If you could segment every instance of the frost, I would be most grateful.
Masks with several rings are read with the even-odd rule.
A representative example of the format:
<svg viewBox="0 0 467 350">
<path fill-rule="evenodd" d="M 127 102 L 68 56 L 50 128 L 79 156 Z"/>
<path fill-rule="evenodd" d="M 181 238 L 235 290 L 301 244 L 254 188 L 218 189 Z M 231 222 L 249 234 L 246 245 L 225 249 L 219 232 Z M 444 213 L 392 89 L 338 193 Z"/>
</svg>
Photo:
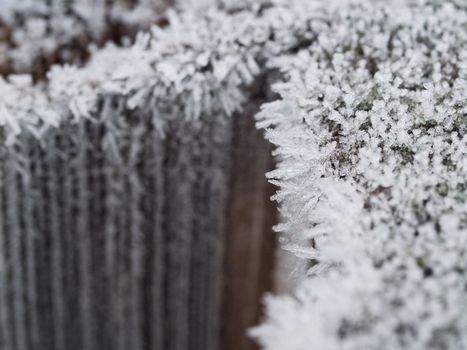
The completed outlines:
<svg viewBox="0 0 467 350">
<path fill-rule="evenodd" d="M 267 298 L 268 316 L 265 323 L 251 332 L 267 350 L 318 349 L 461 349 L 467 347 L 467 316 L 465 244 L 467 240 L 467 208 L 465 200 L 467 136 L 464 129 L 466 88 L 465 53 L 467 47 L 466 12 L 451 3 L 384 4 L 362 1 L 341 3 L 336 1 L 328 6 L 340 4 L 336 12 L 323 7 L 314 14 L 328 23 L 329 28 L 320 32 L 312 43 L 298 54 L 276 59 L 275 65 L 289 78 L 276 88 L 282 99 L 264 106 L 258 117 L 258 125 L 266 130 L 266 135 L 277 147 L 278 168 L 268 176 L 281 187 L 276 197 L 280 204 L 284 223 L 277 227 L 288 242 L 287 249 L 309 260 L 310 270 L 292 297 Z"/>
<path fill-rule="evenodd" d="M 85 66 L 67 65 L 55 66 L 48 72 L 46 80 L 34 85 L 23 78 L 10 77 L 0 83 L 0 202 L 0 348 L 25 350 L 32 346 L 39 349 L 164 349 L 217 349 L 221 311 L 220 278 L 228 189 L 233 121 L 229 116 L 249 105 L 250 87 L 264 71 L 264 63 L 270 53 L 287 51 L 297 41 L 274 42 L 272 31 L 288 31 L 305 24 L 290 16 L 283 26 L 273 27 L 285 7 L 270 8 L 266 11 L 238 9 L 232 12 L 212 7 L 201 16 L 197 13 L 168 12 L 169 25 L 137 36 L 134 44 L 90 48 L 91 57 Z M 254 35 L 257 24 L 267 35 Z"/>
<path fill-rule="evenodd" d="M 27 131 L 32 133 L 39 138 L 50 128 L 58 127 L 62 117 L 57 109 L 50 105 L 50 101 L 40 88 L 32 86 L 29 77 L 25 76 L 13 76 L 9 77 L 9 82 L 0 77 L 0 93 L 2 97 L 0 101 L 0 126 L 3 126 L 4 133 L 7 145 L 12 145 L 17 137 L 23 132 Z"/>
<path fill-rule="evenodd" d="M 14 75 L 0 81 L 1 168 L 8 182 L 19 182 L 26 193 L 25 214 L 7 211 L 10 229 L 18 233 L 22 225 L 28 229 L 28 243 L 34 248 L 34 226 L 27 213 L 36 212 L 43 230 L 51 221 L 39 204 L 44 192 L 56 199 L 50 211 L 61 214 L 83 243 L 77 250 L 84 323 L 93 323 L 89 256 L 94 230 L 105 233 L 105 271 L 110 277 L 119 272 L 114 265 L 116 238 L 131 233 L 118 244 L 132 243 L 131 257 L 127 257 L 130 281 L 111 295 L 120 310 L 129 310 L 130 327 L 125 327 L 123 311 L 117 311 L 119 330 L 126 330 L 115 341 L 122 350 L 127 343 L 141 349 L 138 324 L 142 311 L 137 286 L 140 281 L 143 240 L 140 225 L 162 225 L 148 217 L 163 213 L 159 202 L 172 195 L 170 230 L 179 247 L 170 246 L 182 256 L 190 251 L 191 238 L 181 235 L 189 224 L 180 218 L 191 217 L 199 226 L 220 227 L 222 223 L 208 221 L 209 216 L 193 214 L 199 203 L 185 202 L 186 194 L 199 188 L 197 181 L 217 176 L 213 191 L 221 202 L 225 165 L 222 160 L 230 134 L 226 126 L 234 112 L 243 110 L 251 98 L 250 87 L 258 81 L 276 81 L 277 100 L 263 105 L 256 122 L 276 148 L 277 168 L 267 175 L 280 188 L 274 198 L 279 203 L 282 221 L 276 230 L 281 231 L 285 249 L 301 258 L 308 268 L 292 295 L 267 298 L 267 319 L 252 332 L 266 350 L 406 349 L 410 350 L 467 349 L 466 245 L 467 241 L 467 139 L 466 106 L 467 12 L 462 1 L 317 1 L 296 0 L 292 1 L 230 1 L 177 4 L 179 10 L 167 12 L 169 24 L 138 35 L 134 44 L 91 49 L 91 58 L 84 67 L 64 65 L 51 68 L 45 82 L 34 86 L 29 78 Z M 61 35 L 44 36 L 48 23 L 41 17 L 46 5 L 40 2 L 10 2 L 5 13 L 36 13 L 12 36 L 21 42 L 45 45 L 38 50 L 54 50 Z M 167 153 L 179 148 L 184 147 L 176 161 L 163 173 L 170 185 L 167 189 L 154 172 L 161 172 Z M 145 1 L 133 15 L 115 10 L 115 16 L 130 24 L 146 18 Z M 104 226 L 86 209 L 89 193 L 106 194 L 92 199 L 92 206 L 109 216 Z M 92 348 L 95 327 L 83 329 L 84 349 Z M 11 263 L 18 286 L 24 273 L 34 278 L 34 265 L 23 271 Z M 83 4 L 75 12 L 84 18 L 103 15 Z M 188 261 L 175 261 L 173 273 L 186 274 Z M 9 304 L 4 279 L 0 285 L 0 306 Z M 15 323 L 25 322 L 21 304 L 14 305 Z M 184 287 L 172 281 L 167 290 L 186 296 Z M 63 305 L 56 301 L 54 320 L 64 320 Z M 37 49 L 17 47 L 19 64 L 29 65 L 20 56 Z M 156 193 L 149 203 L 142 201 L 145 185 Z M 16 188 L 1 187 L 6 198 L 17 198 Z M 62 18 L 63 32 L 69 33 L 75 22 Z M 0 307 L 3 327 L 8 324 L 9 310 Z M 55 295 L 68 286 L 57 282 L 50 288 Z M 14 258 L 21 260 L 20 244 L 15 236 Z M 52 261 L 62 260 L 58 246 L 53 247 Z M 206 246 L 219 244 L 217 237 L 204 237 Z M 60 226 L 54 222 L 49 233 L 59 238 Z M 50 175 L 57 178 L 42 185 L 33 182 Z M 180 326 L 173 319 L 170 327 L 187 331 L 187 324 Z M 127 305 L 126 294 L 136 298 L 135 305 Z M 64 342 L 62 332 L 56 332 L 56 343 Z M 65 176 L 49 174 L 59 167 Z M 200 157 L 214 168 L 205 169 Z M 60 206 L 68 198 L 72 198 L 70 206 Z M 141 215 L 139 204 L 151 214 Z M 0 249 L 6 249 L 1 232 Z M 186 339 L 176 338 L 184 349 Z M 203 208 L 213 216 L 214 208 Z M 202 157 L 215 157 L 217 163 Z"/>
<path fill-rule="evenodd" d="M 132 28 L 141 29 L 147 28 L 158 18 L 162 17 L 167 6 L 163 0 L 147 1 L 136 1 L 131 7 L 128 1 L 121 0 L 101 1 L 77 0 L 55 0 L 51 1 L 41 0 L 3 0 L 0 16 L 0 38 L 3 45 L 0 45 L 0 68 L 7 69 L 14 72 L 27 72 L 37 69 L 42 64 L 41 60 L 47 61 L 51 55 L 58 60 L 76 64 L 81 63 L 79 51 L 87 49 L 81 46 L 91 42 L 100 43 L 108 39 L 108 30 L 113 26 L 122 26 L 127 28 L 127 32 L 131 32 Z"/>
</svg>

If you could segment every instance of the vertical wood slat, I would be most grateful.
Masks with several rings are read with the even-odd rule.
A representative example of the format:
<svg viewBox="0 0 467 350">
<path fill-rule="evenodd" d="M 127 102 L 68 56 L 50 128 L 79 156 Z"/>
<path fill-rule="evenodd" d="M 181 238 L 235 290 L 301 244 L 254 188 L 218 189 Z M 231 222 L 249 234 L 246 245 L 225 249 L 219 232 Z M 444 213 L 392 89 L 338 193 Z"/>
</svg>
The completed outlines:
<svg viewBox="0 0 467 350">
<path fill-rule="evenodd" d="M 14 336 L 12 333 L 11 324 L 12 315 L 11 314 L 10 302 L 8 297 L 8 293 L 10 288 L 8 268 L 9 263 L 8 258 L 8 249 L 9 251 L 8 241 L 7 208 L 8 199 L 6 194 L 7 190 L 7 185 L 6 181 L 7 175 L 7 170 L 8 156 L 4 147 L 0 144 L 0 158 L 1 162 L 0 167 L 0 209 L 1 213 L 0 218 L 0 305 L 1 303 L 0 312 L 0 345 L 5 348 L 13 348 Z M 1 141 L 4 142 L 4 133 L 0 130 Z"/>
<path fill-rule="evenodd" d="M 0 343 L 3 350 L 104 350 L 109 349 L 160 350 L 250 350 L 253 346 L 244 333 L 258 318 L 260 297 L 265 288 L 271 266 L 272 242 L 268 188 L 264 174 L 270 165 L 270 148 L 255 129 L 253 118 L 257 103 L 242 117 L 205 116 L 199 121 L 173 120 L 164 139 L 144 115 L 128 114 L 117 100 L 102 102 L 101 114 L 75 125 L 66 125 L 51 131 L 46 142 L 40 143 L 25 133 L 17 141 L 24 147 L 22 167 L 11 166 L 16 150 L 9 147 L 0 161 L 2 171 L 8 166 L 8 176 L 2 176 L 0 216 L 0 321 Z M 26 182 L 20 175 L 24 171 L 31 179 Z"/>
<path fill-rule="evenodd" d="M 232 142 L 232 149 L 231 178 L 229 186 L 227 235 L 225 243 L 224 272 L 225 277 L 222 316 L 224 320 L 222 331 L 222 350 L 252 350 L 257 348 L 256 344 L 247 336 L 247 330 L 258 324 L 261 313 L 261 299 L 265 292 L 274 290 L 273 276 L 275 245 L 275 240 L 272 228 L 276 221 L 276 208 L 269 198 L 273 195 L 274 187 L 266 181 L 265 174 L 273 169 L 272 150 L 271 144 L 265 141 L 262 133 L 255 128 L 254 117 L 262 100 L 253 102 L 241 114 L 234 117 L 233 122 L 234 135 Z"/>
</svg>

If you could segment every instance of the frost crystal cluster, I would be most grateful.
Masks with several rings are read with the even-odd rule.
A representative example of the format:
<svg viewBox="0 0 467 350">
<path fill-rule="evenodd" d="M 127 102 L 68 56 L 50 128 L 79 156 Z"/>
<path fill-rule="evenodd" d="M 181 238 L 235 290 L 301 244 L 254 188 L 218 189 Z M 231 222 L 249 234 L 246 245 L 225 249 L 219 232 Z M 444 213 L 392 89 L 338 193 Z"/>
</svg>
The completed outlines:
<svg viewBox="0 0 467 350">
<path fill-rule="evenodd" d="M 220 336 L 225 238 L 228 222 L 232 160 L 235 119 L 227 117 L 244 108 L 253 109 L 259 102 L 249 102 L 250 88 L 263 72 L 268 55 L 278 55 L 298 45 L 296 18 L 282 8 L 253 6 L 245 10 L 230 11 L 211 8 L 203 13 L 167 14 L 171 24 L 167 28 L 154 27 L 151 32 L 138 35 L 134 45 L 121 47 L 111 44 L 102 49 L 95 49 L 86 67 L 55 66 L 48 73 L 47 81 L 34 84 L 28 75 L 11 75 L 0 80 L 0 299 L 0 348 L 7 350 L 134 350 L 153 349 L 176 350 L 218 350 Z"/>
<path fill-rule="evenodd" d="M 373 3 L 366 1 L 344 4 L 336 0 L 315 8 L 315 35 L 308 48 L 273 62 L 288 78 L 276 87 L 281 99 L 264 106 L 258 117 L 259 126 L 266 129 L 267 138 L 277 146 L 278 169 L 268 175 L 280 188 L 276 196 L 284 222 L 277 228 L 285 233 L 286 248 L 309 261 L 309 271 L 292 296 L 268 299 L 268 321 L 253 332 L 268 350 L 417 349 L 467 349 L 467 93 L 467 18 L 465 4 L 451 2 Z"/>
<path fill-rule="evenodd" d="M 268 297 L 266 321 L 251 332 L 265 350 L 467 350 L 467 103 L 467 5 L 461 0 L 388 0 L 203 1 L 196 4 L 187 0 L 176 3 L 179 10 L 166 13 L 169 25 L 138 34 L 134 44 L 93 49 L 86 66 L 53 66 L 44 82 L 33 84 L 30 76 L 14 75 L 0 79 L 0 346 L 7 350 L 117 349 L 218 350 L 218 340 L 223 234 L 227 204 L 233 119 L 258 106 L 258 88 L 264 104 L 256 122 L 276 148 L 277 168 L 268 176 L 279 188 L 276 196 L 283 222 L 278 226 L 286 249 L 304 261 L 308 272 L 300 278 L 291 296 Z M 1 23 L 18 20 L 4 49 L 17 64 L 29 68 L 24 52 L 52 51 L 85 30 L 102 34 L 106 13 L 105 6 L 90 7 L 91 1 L 76 1 L 72 7 L 58 4 L 57 26 L 52 26 L 41 1 L 10 1 Z M 127 22 L 142 24 L 149 13 L 145 10 L 128 19 L 128 12 L 120 12 Z M 74 26 L 75 20 L 97 26 Z M 38 13 L 25 21 L 21 13 Z M 143 10 L 154 3 L 140 1 Z M 272 81 L 277 96 L 268 91 Z"/>
<path fill-rule="evenodd" d="M 101 44 L 106 40 L 112 39 L 116 30 L 130 33 L 138 29 L 147 28 L 161 17 L 167 4 L 164 0 L 142 0 L 138 1 L 112 0 L 106 1 L 100 0 L 2 0 L 0 14 L 0 73 L 11 72 L 29 72 L 33 69 L 47 68 L 49 61 L 54 61 L 82 63 L 87 53 L 83 51 L 89 43 Z"/>
</svg>

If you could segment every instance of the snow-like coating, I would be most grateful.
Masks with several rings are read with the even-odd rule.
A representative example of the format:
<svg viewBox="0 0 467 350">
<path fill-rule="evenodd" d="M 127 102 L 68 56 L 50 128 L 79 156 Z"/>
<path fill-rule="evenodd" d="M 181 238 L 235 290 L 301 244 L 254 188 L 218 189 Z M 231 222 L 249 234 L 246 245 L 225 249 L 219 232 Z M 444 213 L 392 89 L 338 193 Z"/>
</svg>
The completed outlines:
<svg viewBox="0 0 467 350">
<path fill-rule="evenodd" d="M 57 66 L 50 71 L 46 85 L 34 86 L 22 77 L 0 82 L 0 119 L 8 150 L 12 150 L 24 132 L 41 139 L 47 130 L 94 119 L 94 114 L 111 101 L 118 100 L 119 113 L 109 114 L 106 124 L 110 131 L 114 120 L 128 110 L 152 116 L 151 125 L 164 135 L 166 121 L 231 115 L 248 101 L 248 87 L 260 76 L 268 75 L 281 81 L 275 85 L 280 98 L 264 106 L 258 117 L 258 127 L 265 129 L 267 138 L 276 145 L 277 169 L 268 175 L 279 188 L 277 196 L 283 221 L 277 228 L 282 234 L 285 248 L 303 259 L 310 268 L 292 295 L 267 298 L 267 319 L 252 332 L 266 350 L 426 350 L 457 350 L 467 348 L 467 195 L 467 103 L 467 8 L 463 1 L 418 0 L 414 1 L 317 1 L 259 2 L 242 7 L 208 8 L 200 12 L 169 13 L 170 26 L 139 35 L 134 45 L 126 47 L 109 46 L 94 52 L 87 67 Z M 119 138 L 111 131 L 103 147 L 114 147 Z"/>
<path fill-rule="evenodd" d="M 276 87 L 281 100 L 265 105 L 258 117 L 259 126 L 266 129 L 267 138 L 277 146 L 278 169 L 268 175 L 281 188 L 275 198 L 280 203 L 283 222 L 277 229 L 283 232 L 287 249 L 310 260 L 310 269 L 292 297 L 269 298 L 267 322 L 252 332 L 268 350 L 411 349 L 467 349 L 467 196 L 467 127 L 466 86 L 467 18 L 465 8 L 453 3 L 398 3 L 381 4 L 363 1 L 346 4 L 336 1 L 320 9 L 324 28 L 307 48 L 294 55 L 276 60 L 275 65 L 290 78 Z"/>
<path fill-rule="evenodd" d="M 38 66 L 44 65 L 44 62 L 52 58 L 59 61 L 80 64 L 83 60 L 81 56 L 87 45 L 99 43 L 111 37 L 112 26 L 129 29 L 146 29 L 161 18 L 167 5 L 163 0 L 142 0 L 131 3 L 124 0 L 112 0 L 108 1 L 94 0 L 49 0 L 3 0 L 1 4 L 0 19 L 0 70 L 5 69 L 11 72 L 26 73 Z"/>
</svg>

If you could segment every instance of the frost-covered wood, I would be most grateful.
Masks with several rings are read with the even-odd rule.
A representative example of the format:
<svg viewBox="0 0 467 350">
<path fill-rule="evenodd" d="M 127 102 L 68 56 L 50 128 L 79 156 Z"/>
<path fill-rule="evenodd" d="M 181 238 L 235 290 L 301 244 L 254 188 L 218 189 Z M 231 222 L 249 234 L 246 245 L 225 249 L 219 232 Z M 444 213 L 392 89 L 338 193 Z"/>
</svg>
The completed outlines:
<svg viewBox="0 0 467 350">
<path fill-rule="evenodd" d="M 222 314 L 233 321 L 237 318 L 221 300 L 225 242 L 242 247 L 234 237 L 225 239 L 227 217 L 232 231 L 238 219 L 227 200 L 258 212 L 268 196 L 254 185 L 263 183 L 260 177 L 246 179 L 254 189 L 245 199 L 241 187 L 227 193 L 233 178 L 231 141 L 252 128 L 236 124 L 248 115 L 238 114 L 235 120 L 227 116 L 247 105 L 248 86 L 260 71 L 254 55 L 231 38 L 227 41 L 207 26 L 220 26 L 223 20 L 236 21 L 217 11 L 200 23 L 183 24 L 174 17 L 170 29 L 140 36 L 133 48 L 110 47 L 95 54 L 86 68 L 57 67 L 50 72 L 48 85 L 33 86 L 27 77 L 17 76 L 1 81 L 3 96 L 1 108 L 3 169 L 6 173 L 3 193 L 2 274 L 2 345 L 7 349 L 188 349 L 218 349 Z M 242 228 L 256 237 L 268 229 L 260 216 Z M 247 287 L 254 299 L 261 289 L 244 280 L 228 283 L 227 287 Z M 260 269 L 262 259 L 240 253 L 239 257 Z M 258 310 L 245 310 L 241 315 L 250 326 Z M 247 12 L 239 15 L 248 20 L 243 30 L 249 30 L 256 15 Z M 255 174 L 265 173 L 255 163 L 242 166 Z M 241 329 L 229 329 L 229 337 L 241 337 Z M 248 274 L 257 281 L 266 278 L 253 271 Z M 256 101 L 248 110 L 252 113 L 259 107 Z"/>
<path fill-rule="evenodd" d="M 327 2 L 298 0 L 290 2 L 275 1 L 247 2 L 246 7 L 219 6 L 225 10 L 201 6 L 202 12 L 169 13 L 170 27 L 140 35 L 135 45 L 124 48 L 111 46 L 96 52 L 86 68 L 56 67 L 50 72 L 48 85 L 34 87 L 19 77 L 1 82 L 0 123 L 3 135 L 4 178 L 19 184 L 14 188 L 3 185 L 4 231 L 0 242 L 5 260 L 25 259 L 18 246 L 42 244 L 35 257 L 45 267 L 68 256 L 64 251 L 55 249 L 61 224 L 49 219 L 68 206 L 56 203 L 47 210 L 16 202 L 30 186 L 28 146 L 45 165 L 61 161 L 73 170 L 73 176 L 51 175 L 49 165 L 33 168 L 39 179 L 38 202 L 61 196 L 73 202 L 80 217 L 73 227 L 80 243 L 74 246 L 78 268 L 72 271 L 78 278 L 81 323 L 95 324 L 96 301 L 92 295 L 97 277 L 86 273 L 92 267 L 95 233 L 104 228 L 106 258 L 102 274 L 129 274 L 115 286 L 115 327 L 129 326 L 111 341 L 139 348 L 141 302 L 148 298 L 137 293 L 144 250 L 138 249 L 146 238 L 136 228 L 149 219 L 134 207 L 146 194 L 140 167 L 150 167 L 144 173 L 156 194 L 161 185 L 168 196 L 145 205 L 149 208 L 167 206 L 147 225 L 172 233 L 169 238 L 154 236 L 154 260 L 162 243 L 173 279 L 152 280 L 156 293 L 171 296 L 163 308 L 154 307 L 151 317 L 169 317 L 163 329 L 153 329 L 153 339 L 170 339 L 170 343 L 156 343 L 156 347 L 180 349 L 190 346 L 182 335 L 202 322 L 217 327 L 218 281 L 211 279 L 219 265 L 198 264 L 199 273 L 206 278 L 197 289 L 188 291 L 185 282 L 193 265 L 186 259 L 195 243 L 206 248 L 206 259 L 219 262 L 218 251 L 210 249 L 221 241 L 216 233 L 200 237 L 200 242 L 182 232 L 192 226 L 216 230 L 226 224 L 213 214 L 225 204 L 225 150 L 232 131 L 232 116 L 251 106 L 251 87 L 261 76 L 279 80 L 279 100 L 266 105 L 258 118 L 258 126 L 266 129 L 269 140 L 277 146 L 278 168 L 269 175 L 279 189 L 276 198 L 280 202 L 285 246 L 311 267 L 291 297 L 268 298 L 268 320 L 253 333 L 267 350 L 338 349 L 461 349 L 467 346 L 465 239 L 466 209 L 466 6 L 460 1 L 373 2 L 365 0 Z M 33 264 L 13 265 L 6 263 L 0 293 L 4 342 L 24 347 L 8 321 L 28 324 L 22 294 L 38 305 L 37 314 L 49 321 L 37 324 L 37 332 L 50 332 L 51 322 L 67 318 L 63 302 L 49 297 L 36 301 L 36 295 L 59 296 L 66 283 L 38 284 L 43 294 L 32 293 L 21 284 Z M 180 310 L 187 307 L 189 294 L 204 301 L 209 292 L 212 303 L 194 324 L 187 321 Z M 49 227 L 47 241 L 24 240 L 6 230 L 28 232 L 27 227 Z M 212 329 L 197 329 L 195 344 L 216 347 Z M 81 328 L 83 346 L 93 348 L 95 327 Z M 70 142 L 76 150 L 60 158 L 63 140 L 53 135 L 73 135 Z M 157 166 L 162 166 L 171 182 L 166 187 L 158 181 Z M 76 184 L 67 196 L 56 187 L 63 180 Z M 112 218 L 104 224 L 93 212 L 101 210 Z M 7 209 L 13 207 L 30 208 L 31 215 Z M 56 266 L 49 276 L 65 275 Z M 90 165 L 85 169 L 66 159 Z M 217 205 L 197 200 L 208 197 Z M 55 342 L 67 336 L 57 332 Z M 50 245 L 54 255 L 43 254 Z M 114 256 L 111 251 L 132 253 Z"/>
<path fill-rule="evenodd" d="M 124 109 L 117 99 L 105 99 L 91 116 L 76 124 L 64 123 L 39 140 L 25 131 L 8 148 L 2 147 L 2 170 L 1 295 L 0 303 L 2 314 L 0 344 L 6 349 L 218 349 L 223 305 L 230 302 L 222 299 L 225 249 L 230 250 L 229 244 L 242 245 L 231 233 L 226 237 L 226 219 L 232 230 L 242 218 L 230 215 L 228 199 L 259 212 L 267 201 L 266 191 L 260 189 L 245 198 L 241 190 L 228 190 L 232 180 L 232 132 L 245 133 L 253 126 L 238 128 L 231 123 L 235 120 L 219 114 L 192 121 L 180 119 L 167 122 L 164 138 L 151 124 L 152 115 L 138 114 Z M 269 230 L 260 217 L 243 225 L 241 229 L 262 242 L 262 232 Z M 235 288 L 237 295 L 242 284 L 252 289 L 253 297 L 237 296 L 240 301 L 255 299 L 261 289 L 243 279 L 240 285 L 227 277 L 228 287 Z M 261 262 L 241 255 L 244 263 L 261 268 Z M 254 315 L 247 326 L 253 325 L 256 310 L 245 310 L 243 315 Z M 261 178 L 245 180 L 252 185 L 264 183 Z M 251 119 L 251 115 L 238 116 L 236 120 Z M 254 280 L 265 278 L 252 271 Z M 251 163 L 244 168 L 259 166 Z M 236 315 L 227 315 L 235 321 Z"/>
<path fill-rule="evenodd" d="M 89 55 L 88 45 L 102 46 L 108 40 L 124 42 L 135 35 L 138 30 L 147 29 L 153 24 L 163 21 L 164 11 L 173 3 L 167 0 L 18 0 L 3 0 L 1 4 L 0 19 L 0 74 L 23 73 L 32 73 L 35 79 L 42 79 L 51 65 L 59 63 L 69 63 L 80 64 L 84 63 Z"/>
<path fill-rule="evenodd" d="M 333 1 L 316 7 L 315 14 L 323 20 L 315 25 L 321 29 L 308 48 L 275 62 L 286 76 L 285 83 L 276 86 L 281 99 L 265 106 L 258 117 L 259 126 L 267 129 L 267 138 L 277 146 L 278 168 L 269 175 L 280 188 L 277 196 L 284 221 L 277 229 L 285 233 L 286 249 L 307 260 L 308 272 L 291 297 L 268 298 L 268 321 L 253 332 L 269 350 L 326 349 L 440 349 L 467 349 L 467 262 L 465 251 L 467 241 L 466 200 L 467 170 L 467 80 L 467 14 L 464 2 L 381 3 L 366 1 L 349 2 Z"/>
<path fill-rule="evenodd" d="M 268 84 L 263 79 L 259 79 L 254 89 L 256 90 L 244 112 L 232 116 L 232 124 L 234 132 L 231 147 L 232 159 L 229 184 L 228 213 L 224 269 L 225 280 L 224 284 L 221 338 L 222 342 L 219 348 L 225 350 L 249 350 L 257 349 L 252 338 L 246 337 L 246 330 L 259 322 L 259 317 L 262 313 L 260 301 L 264 293 L 275 288 L 274 276 L 272 272 L 275 266 L 275 241 L 272 235 L 272 228 L 276 220 L 276 209 L 270 198 L 274 191 L 273 187 L 265 181 L 265 173 L 273 168 L 271 146 L 264 138 L 263 133 L 255 128 L 255 119 L 244 116 L 253 116 L 268 95 L 268 91 L 263 91 Z"/>
</svg>

